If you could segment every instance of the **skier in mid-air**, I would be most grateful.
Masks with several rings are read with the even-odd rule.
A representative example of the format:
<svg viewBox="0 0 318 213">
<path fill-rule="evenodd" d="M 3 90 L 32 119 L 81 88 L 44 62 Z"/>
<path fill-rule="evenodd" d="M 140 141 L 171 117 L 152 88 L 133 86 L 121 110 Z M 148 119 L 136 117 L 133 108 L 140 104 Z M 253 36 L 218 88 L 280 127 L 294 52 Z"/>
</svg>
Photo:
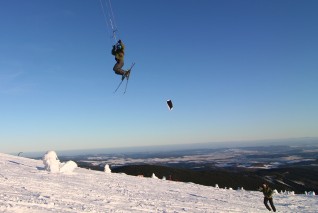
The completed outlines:
<svg viewBox="0 0 318 213">
<path fill-rule="evenodd" d="M 124 66 L 124 62 L 125 46 L 121 40 L 117 40 L 119 41 L 114 45 L 113 46 L 112 51 L 112 55 L 116 56 L 115 57 L 116 63 L 113 68 L 116 74 L 121 75 L 122 75 L 122 81 L 125 77 L 129 77 L 130 70 L 123 70 L 122 67 Z"/>
<path fill-rule="evenodd" d="M 272 196 L 274 192 L 273 191 L 268 185 L 269 184 L 264 183 L 263 184 L 259 189 L 262 193 L 263 191 L 264 197 L 264 204 L 266 208 L 270 211 L 273 210 L 275 213 L 276 211 L 276 209 L 274 205 Z M 268 202 L 269 201 L 271 208 L 269 207 Z"/>
</svg>

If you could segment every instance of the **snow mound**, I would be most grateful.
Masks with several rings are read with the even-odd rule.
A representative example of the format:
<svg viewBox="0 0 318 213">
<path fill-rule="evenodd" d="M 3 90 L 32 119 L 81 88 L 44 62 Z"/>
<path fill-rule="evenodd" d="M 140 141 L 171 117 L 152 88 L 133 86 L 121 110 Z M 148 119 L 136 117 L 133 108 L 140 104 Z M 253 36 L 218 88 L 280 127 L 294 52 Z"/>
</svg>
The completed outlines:
<svg viewBox="0 0 318 213">
<path fill-rule="evenodd" d="M 46 170 L 52 173 L 55 173 L 59 172 L 60 168 L 60 162 L 55 151 L 47 151 L 45 155 L 43 157 L 43 163 L 45 167 Z"/>
<path fill-rule="evenodd" d="M 104 168 L 104 172 L 107 173 L 111 173 L 111 170 L 108 164 L 106 164 Z"/>
<path fill-rule="evenodd" d="M 64 164 L 60 164 L 60 172 L 64 173 L 68 173 L 73 172 L 74 169 L 77 168 L 77 164 L 73 161 L 68 161 Z"/>
<path fill-rule="evenodd" d="M 57 155 L 55 151 L 47 151 L 45 155 L 43 157 L 43 162 L 45 170 L 46 170 L 52 173 L 58 173 L 60 172 L 64 173 L 68 173 L 72 172 L 76 167 L 77 169 L 77 164 L 73 161 L 69 161 L 65 163 L 61 163 L 57 156 Z"/>
<path fill-rule="evenodd" d="M 153 173 L 151 178 L 156 179 L 160 179 Z"/>
</svg>

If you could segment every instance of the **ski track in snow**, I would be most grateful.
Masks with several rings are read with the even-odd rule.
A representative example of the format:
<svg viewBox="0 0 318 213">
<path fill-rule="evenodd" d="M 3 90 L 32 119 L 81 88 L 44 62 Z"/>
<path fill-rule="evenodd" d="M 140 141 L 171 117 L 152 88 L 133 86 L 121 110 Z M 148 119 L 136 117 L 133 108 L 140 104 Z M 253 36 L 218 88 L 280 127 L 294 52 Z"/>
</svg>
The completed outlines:
<svg viewBox="0 0 318 213">
<path fill-rule="evenodd" d="M 169 213 L 182 212 L 268 212 L 263 203 L 263 196 L 261 192 L 253 191 L 243 191 L 222 189 L 194 184 L 131 176 L 113 173 L 109 174 L 80 168 L 76 168 L 73 173 L 50 173 L 44 169 L 44 165 L 42 161 L 4 154 L 0 154 L 0 212 L 30 212 L 34 213 L 57 212 L 161 212 Z M 279 194 L 274 196 L 274 204 L 279 212 L 316 212 L 318 202 L 316 196 L 296 195 L 281 195 Z"/>
</svg>

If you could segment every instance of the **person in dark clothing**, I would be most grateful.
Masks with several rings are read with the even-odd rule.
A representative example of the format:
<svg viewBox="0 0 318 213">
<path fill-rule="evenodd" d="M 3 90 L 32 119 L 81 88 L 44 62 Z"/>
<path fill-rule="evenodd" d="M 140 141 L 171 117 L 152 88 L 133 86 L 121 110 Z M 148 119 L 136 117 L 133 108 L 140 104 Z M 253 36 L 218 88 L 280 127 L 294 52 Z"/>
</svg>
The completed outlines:
<svg viewBox="0 0 318 213">
<path fill-rule="evenodd" d="M 264 204 L 266 208 L 270 211 L 273 210 L 275 213 L 276 211 L 276 209 L 274 205 L 272 195 L 273 197 L 273 191 L 265 182 L 260 188 L 259 190 L 262 192 L 263 192 L 264 196 Z M 271 208 L 269 207 L 268 202 L 270 203 Z"/>
</svg>

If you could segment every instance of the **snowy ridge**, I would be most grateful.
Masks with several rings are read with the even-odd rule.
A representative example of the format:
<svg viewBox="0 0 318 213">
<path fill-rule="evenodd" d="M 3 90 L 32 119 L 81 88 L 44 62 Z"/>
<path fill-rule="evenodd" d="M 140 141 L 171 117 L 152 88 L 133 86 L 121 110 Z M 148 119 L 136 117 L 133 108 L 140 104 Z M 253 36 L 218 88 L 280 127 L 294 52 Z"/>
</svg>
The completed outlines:
<svg viewBox="0 0 318 213">
<path fill-rule="evenodd" d="M 184 183 L 150 178 L 136 177 L 123 174 L 109 173 L 88 170 L 81 168 L 75 168 L 72 173 L 52 173 L 46 170 L 42 161 L 4 154 L 0 154 L 0 212 L 113 212 L 268 212 L 263 204 L 263 197 L 262 193 L 253 191 L 221 189 L 217 187 L 210 187 L 198 185 L 190 183 Z M 315 196 L 305 195 L 286 195 L 278 194 L 274 196 L 274 202 L 278 212 L 316 212 L 318 201 Z"/>
</svg>

